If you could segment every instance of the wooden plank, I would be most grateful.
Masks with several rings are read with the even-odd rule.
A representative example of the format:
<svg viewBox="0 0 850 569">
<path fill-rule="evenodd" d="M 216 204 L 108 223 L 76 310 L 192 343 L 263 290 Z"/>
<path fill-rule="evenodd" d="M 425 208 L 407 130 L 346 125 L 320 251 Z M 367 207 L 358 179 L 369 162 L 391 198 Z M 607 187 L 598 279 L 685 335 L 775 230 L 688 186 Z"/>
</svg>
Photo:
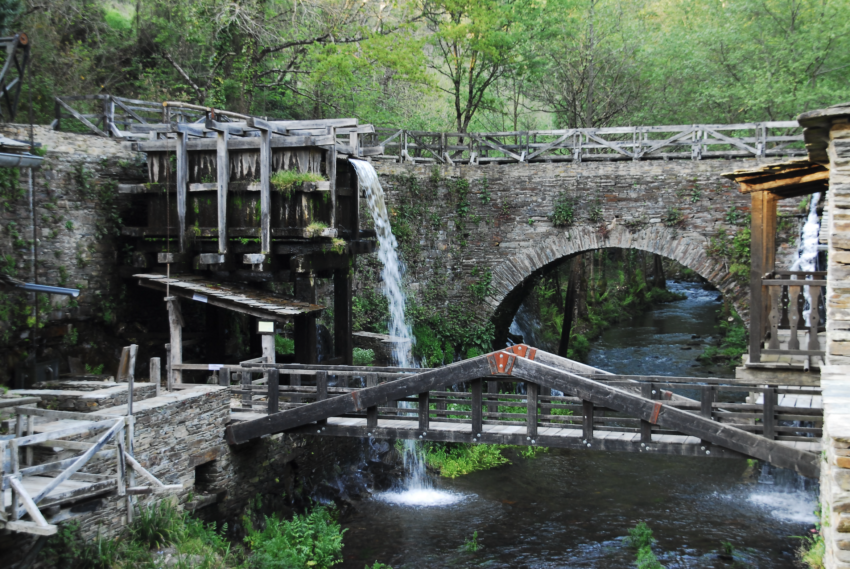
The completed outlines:
<svg viewBox="0 0 850 569">
<path fill-rule="evenodd" d="M 270 369 L 268 372 L 268 413 L 276 413 L 279 409 L 279 378 L 280 372 L 276 369 Z"/>
<path fill-rule="evenodd" d="M 230 175 L 228 145 L 228 133 L 224 131 L 216 133 L 216 158 L 217 180 L 217 211 L 218 221 L 217 225 L 218 231 L 218 254 L 227 254 L 228 237 L 227 232 L 227 201 L 228 187 Z"/>
<path fill-rule="evenodd" d="M 270 222 L 271 206 L 271 190 L 270 186 L 271 168 L 271 157 L 272 153 L 271 142 L 271 131 L 264 129 L 260 131 L 261 146 L 260 147 L 260 179 L 261 235 L 261 253 L 266 254 L 271 254 L 271 226 Z"/>
<path fill-rule="evenodd" d="M 642 419 L 640 422 L 640 439 L 642 443 L 647 444 L 652 443 L 652 424 L 648 421 Z M 653 399 L 653 387 L 651 383 L 644 383 L 640 385 L 641 392 L 641 396 L 647 399 Z"/>
<path fill-rule="evenodd" d="M 419 429 L 424 432 L 429 431 L 430 413 L 430 405 L 429 392 L 424 392 L 419 394 L 418 401 L 418 407 Z"/>
<path fill-rule="evenodd" d="M 108 134 L 96 126 L 86 118 L 79 113 L 71 107 L 61 99 L 57 97 L 55 100 L 61 106 L 75 118 L 81 122 L 97 134 L 101 136 L 108 137 Z"/>
<path fill-rule="evenodd" d="M 181 254 L 186 251 L 186 200 L 189 176 L 189 163 L 187 145 L 187 135 L 180 133 L 176 133 L 176 189 L 179 235 L 179 245 Z M 167 163 L 165 167 L 171 167 Z"/>
<path fill-rule="evenodd" d="M 775 409 L 777 402 L 777 393 L 775 388 L 767 388 L 763 394 L 763 414 L 762 418 L 763 428 L 763 436 L 768 439 L 772 440 L 775 439 Z"/>
<path fill-rule="evenodd" d="M 594 406 L 592 401 L 588 400 L 582 400 L 582 432 L 584 440 L 589 443 L 593 440 L 594 434 Z"/>
</svg>

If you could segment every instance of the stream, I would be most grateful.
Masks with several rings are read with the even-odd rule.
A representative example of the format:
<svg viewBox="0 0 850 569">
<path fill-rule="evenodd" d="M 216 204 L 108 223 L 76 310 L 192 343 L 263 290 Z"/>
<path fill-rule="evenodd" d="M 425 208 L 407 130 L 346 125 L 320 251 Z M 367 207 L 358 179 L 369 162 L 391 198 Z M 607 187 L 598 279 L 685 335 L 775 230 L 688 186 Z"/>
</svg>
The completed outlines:
<svg viewBox="0 0 850 569">
<path fill-rule="evenodd" d="M 378 560 L 395 568 L 489 567 L 493 568 L 634 567 L 634 552 L 621 540 L 640 520 L 648 523 L 658 541 L 654 551 L 667 569 L 745 567 L 792 568 L 798 541 L 788 536 L 805 534 L 815 520 L 816 485 L 789 472 L 771 469 L 769 474 L 749 467 L 745 460 L 673 457 L 553 449 L 530 460 L 506 450 L 513 464 L 453 479 L 436 479 L 431 482 L 440 501 L 387 499 L 400 493 L 378 493 L 358 503 L 342 522 L 345 530 L 342 568 L 360 569 Z M 694 283 L 670 283 L 670 289 L 688 294 L 688 300 L 658 306 L 605 332 L 594 344 L 588 363 L 612 372 L 651 375 L 720 376 L 719 370 L 697 366 L 696 358 L 714 332 L 714 315 L 719 306 L 718 292 Z M 734 559 L 720 559 L 721 542 L 730 542 L 735 548 Z M 477 531 L 480 548 L 475 552 L 463 551 L 463 544 Z"/>
</svg>

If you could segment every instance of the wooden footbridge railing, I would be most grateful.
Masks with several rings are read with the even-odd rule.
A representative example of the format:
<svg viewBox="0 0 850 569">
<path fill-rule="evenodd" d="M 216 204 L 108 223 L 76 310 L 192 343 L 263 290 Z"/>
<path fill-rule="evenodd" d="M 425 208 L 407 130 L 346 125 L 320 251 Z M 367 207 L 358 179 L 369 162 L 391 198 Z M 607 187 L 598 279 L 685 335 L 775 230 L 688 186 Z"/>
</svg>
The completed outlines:
<svg viewBox="0 0 850 569">
<path fill-rule="evenodd" d="M 251 413 L 235 413 L 226 434 L 230 443 L 239 444 L 264 435 L 286 431 L 331 436 L 393 438 L 475 443 L 507 444 L 712 457 L 753 457 L 810 477 L 817 477 L 822 417 L 820 390 L 812 387 L 758 385 L 721 379 L 621 376 L 593 373 L 579 363 L 522 345 L 439 368 L 424 370 L 307 366 L 281 364 L 243 363 L 267 374 L 268 384 L 239 389 Z M 328 376 L 363 378 L 366 387 L 350 387 L 345 381 L 329 387 Z M 523 382 L 526 394 L 499 393 L 499 382 Z M 298 385 L 279 386 L 280 374 L 298 374 Z M 303 375 L 315 375 L 315 386 L 300 385 Z M 269 413 L 256 413 L 254 407 L 268 405 Z"/>
</svg>

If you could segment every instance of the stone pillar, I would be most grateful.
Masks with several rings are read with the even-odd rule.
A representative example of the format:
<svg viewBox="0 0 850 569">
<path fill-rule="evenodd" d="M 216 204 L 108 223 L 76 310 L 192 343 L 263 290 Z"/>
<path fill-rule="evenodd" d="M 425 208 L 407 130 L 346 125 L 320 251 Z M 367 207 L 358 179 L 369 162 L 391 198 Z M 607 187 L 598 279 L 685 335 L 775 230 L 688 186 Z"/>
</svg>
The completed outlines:
<svg viewBox="0 0 850 569">
<path fill-rule="evenodd" d="M 824 410 L 823 446 L 820 483 L 822 516 L 822 531 L 826 544 L 825 565 L 828 569 L 850 569 L 850 103 L 802 114 L 798 119 L 805 128 L 806 147 L 811 161 L 829 165 L 830 175 L 827 203 L 829 213 L 827 225 L 820 230 L 828 235 L 828 255 L 826 303 L 827 322 L 825 366 L 821 370 Z"/>
</svg>

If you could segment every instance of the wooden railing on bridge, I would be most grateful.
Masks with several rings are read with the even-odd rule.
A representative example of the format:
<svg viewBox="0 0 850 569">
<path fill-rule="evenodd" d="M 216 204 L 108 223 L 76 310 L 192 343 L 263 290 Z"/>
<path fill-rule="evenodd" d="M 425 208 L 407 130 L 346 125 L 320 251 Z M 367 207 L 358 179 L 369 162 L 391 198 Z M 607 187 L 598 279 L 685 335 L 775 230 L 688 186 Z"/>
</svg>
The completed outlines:
<svg viewBox="0 0 850 569">
<path fill-rule="evenodd" d="M 416 163 L 469 164 L 569 161 L 573 162 L 622 160 L 735 158 L 806 155 L 801 126 L 795 121 L 771 121 L 752 123 L 614 127 L 467 133 L 423 131 L 377 127 L 374 132 L 362 134 L 359 149 L 370 148 L 374 158 Z M 57 130 L 61 129 L 63 120 L 75 119 L 97 135 L 139 139 L 144 135 L 131 126 L 157 123 L 197 122 L 211 112 L 220 117 L 227 116 L 240 120 L 259 118 L 207 107 L 177 102 L 162 103 L 122 98 L 107 94 L 55 97 L 55 119 L 51 126 Z"/>
<path fill-rule="evenodd" d="M 649 377 L 576 373 L 575 362 L 520 345 L 507 350 L 431 370 L 337 366 L 243 363 L 248 372 L 236 392 L 241 395 L 244 412 L 235 410 L 227 436 L 232 443 L 240 443 L 265 434 L 289 430 L 327 435 L 532 445 L 721 457 L 751 456 L 811 476 L 817 476 L 817 451 L 822 430 L 822 404 L 819 388 L 769 385 L 725 379 Z M 267 386 L 244 379 L 254 372 L 267 374 Z M 512 388 L 500 393 L 499 383 L 523 383 L 524 395 Z M 298 380 L 281 386 L 281 373 Z M 301 385 L 303 376 L 314 376 L 314 385 Z"/>
<path fill-rule="evenodd" d="M 821 346 L 817 333 L 826 331 L 821 318 L 821 310 L 823 309 L 826 289 L 826 272 L 776 270 L 765 275 L 761 282 L 762 312 L 766 315 L 761 336 L 764 346 L 758 345 L 755 354 L 750 353 L 750 361 L 759 362 L 762 355 L 786 356 L 824 356 L 825 352 Z"/>
</svg>

